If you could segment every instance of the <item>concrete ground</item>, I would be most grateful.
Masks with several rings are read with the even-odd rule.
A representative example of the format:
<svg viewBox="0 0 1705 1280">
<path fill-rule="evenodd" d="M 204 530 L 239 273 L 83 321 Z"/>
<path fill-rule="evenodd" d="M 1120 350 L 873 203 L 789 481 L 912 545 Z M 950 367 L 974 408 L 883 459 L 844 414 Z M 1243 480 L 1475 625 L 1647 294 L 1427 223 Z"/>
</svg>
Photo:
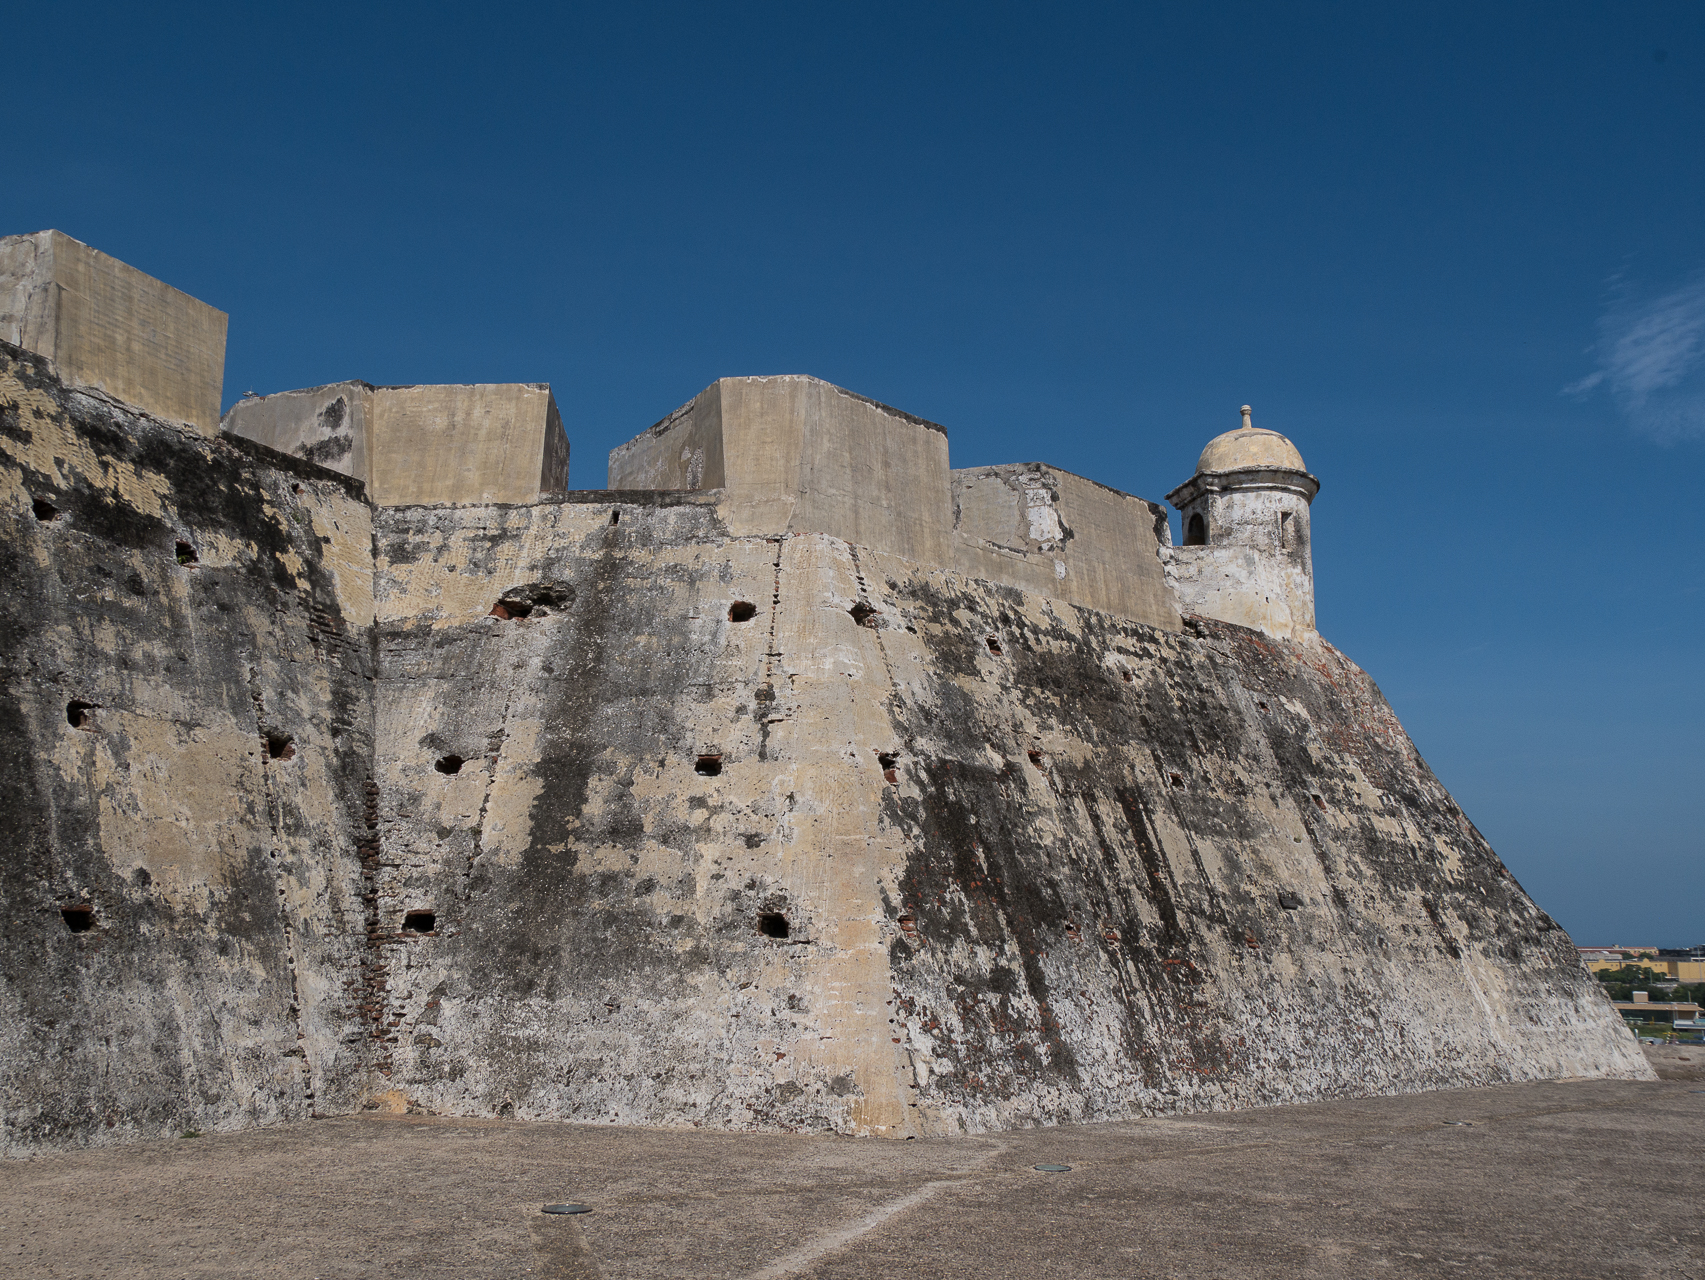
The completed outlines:
<svg viewBox="0 0 1705 1280">
<path fill-rule="evenodd" d="M 1513 1086 L 911 1142 L 368 1116 L 0 1163 L 0 1274 L 9 1277 L 355 1277 L 359 1276 L 835 1278 L 868 1277 L 1435 1277 L 1705 1277 L 1705 1211 L 1699 1206 L 1699 1152 L 1705 1144 L 1705 1087 L 1688 1081 L 1641 1083 L 1591 1081 Z M 594 1207 L 587 1217 L 544 1216 L 541 1205 L 571 1199 Z M 1070 1164 L 1070 1172 L 1036 1172 L 1041 1163 Z"/>
<path fill-rule="evenodd" d="M 1661 1079 L 1667 1080 L 1701 1082 L 1705 1080 L 1705 1045 L 1689 1044 L 1663 1044 L 1643 1043 L 1642 1048 L 1648 1060 Z"/>
</svg>

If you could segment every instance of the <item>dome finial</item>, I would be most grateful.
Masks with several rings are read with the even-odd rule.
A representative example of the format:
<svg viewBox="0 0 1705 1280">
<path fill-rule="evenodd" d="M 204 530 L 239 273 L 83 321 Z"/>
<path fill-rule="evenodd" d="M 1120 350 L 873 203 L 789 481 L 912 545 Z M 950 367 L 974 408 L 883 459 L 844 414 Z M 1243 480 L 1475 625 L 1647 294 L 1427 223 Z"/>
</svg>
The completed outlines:
<svg viewBox="0 0 1705 1280">
<path fill-rule="evenodd" d="M 1242 417 L 1242 422 L 1241 429 L 1246 430 L 1252 429 L 1251 405 L 1243 405 L 1240 410 Z"/>
</svg>

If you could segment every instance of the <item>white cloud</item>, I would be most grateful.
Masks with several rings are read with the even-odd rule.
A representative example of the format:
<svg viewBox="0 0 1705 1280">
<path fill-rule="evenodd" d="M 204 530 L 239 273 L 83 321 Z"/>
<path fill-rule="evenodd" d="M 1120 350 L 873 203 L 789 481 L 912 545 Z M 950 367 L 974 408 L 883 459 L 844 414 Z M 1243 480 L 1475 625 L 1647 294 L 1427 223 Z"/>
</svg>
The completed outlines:
<svg viewBox="0 0 1705 1280">
<path fill-rule="evenodd" d="M 1656 299 L 1640 300 L 1628 295 L 1618 300 L 1599 322 L 1599 341 L 1593 349 L 1600 368 L 1563 389 L 1570 394 L 1583 395 L 1604 384 L 1631 425 L 1662 441 L 1705 436 L 1705 273 L 1700 273 Z"/>
</svg>

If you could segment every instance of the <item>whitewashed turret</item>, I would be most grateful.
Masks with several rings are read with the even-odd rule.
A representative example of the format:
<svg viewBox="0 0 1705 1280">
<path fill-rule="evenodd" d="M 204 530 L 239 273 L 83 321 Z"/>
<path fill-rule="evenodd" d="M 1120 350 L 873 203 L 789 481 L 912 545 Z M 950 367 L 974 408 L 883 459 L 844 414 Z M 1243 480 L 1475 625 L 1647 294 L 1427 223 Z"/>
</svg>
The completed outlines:
<svg viewBox="0 0 1705 1280">
<path fill-rule="evenodd" d="M 1212 439 L 1202 453 L 1192 478 L 1166 496 L 1183 517 L 1183 546 L 1162 549 L 1167 575 L 1180 611 L 1252 627 L 1279 638 L 1305 640 L 1316 638 L 1309 525 L 1310 506 L 1320 481 L 1308 472 L 1296 447 L 1282 434 L 1252 426 L 1251 407 L 1244 405 L 1241 426 Z"/>
</svg>

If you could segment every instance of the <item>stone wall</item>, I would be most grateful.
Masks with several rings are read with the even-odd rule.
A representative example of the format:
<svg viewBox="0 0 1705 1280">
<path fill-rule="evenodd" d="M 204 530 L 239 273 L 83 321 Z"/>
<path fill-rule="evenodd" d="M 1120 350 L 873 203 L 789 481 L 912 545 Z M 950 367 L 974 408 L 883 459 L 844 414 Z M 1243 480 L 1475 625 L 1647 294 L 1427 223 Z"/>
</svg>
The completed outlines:
<svg viewBox="0 0 1705 1280">
<path fill-rule="evenodd" d="M 56 230 L 0 238 L 0 340 L 48 358 L 58 376 L 71 385 L 94 389 L 152 414 L 189 424 L 208 436 L 218 431 L 227 325 L 226 314 Z"/>
<path fill-rule="evenodd" d="M 730 538 L 712 506 L 632 506 L 615 493 L 535 507 L 392 510 L 380 516 L 381 744 L 384 917 L 431 910 L 434 936 L 398 939 L 387 999 L 400 1033 L 388 1064 L 398 1104 L 454 1113 L 906 1135 L 1563 1075 L 1644 1075 L 1642 1059 L 1560 929 L 1530 902 L 1417 756 L 1370 680 L 1330 647 L 1290 645 L 1199 621 L 1182 635 L 814 536 Z M 500 599 L 546 601 L 523 617 L 491 617 Z"/>
<path fill-rule="evenodd" d="M 0 680 L 0 1088 L 3 1150 L 237 1127 L 357 1107 L 368 1091 L 361 992 L 368 949 L 358 850 L 366 837 L 361 814 L 372 761 L 371 508 L 342 477 L 228 440 L 213 440 L 63 385 L 43 358 L 0 343 Z"/>
<path fill-rule="evenodd" d="M 240 400 L 223 418 L 224 430 L 364 481 L 368 498 L 380 505 L 483 502 L 529 502 L 567 489 L 570 448 L 549 384 L 500 384 L 381 386 L 352 381 Z"/>
<path fill-rule="evenodd" d="M 1042 463 L 967 468 L 951 472 L 956 570 L 967 576 L 1016 586 L 1024 590 L 1176 631 L 1180 624 L 1178 609 L 1165 579 L 1158 549 L 1170 541 L 1169 525 L 1162 507 Z"/>
<path fill-rule="evenodd" d="M 1371 681 L 1333 648 L 1187 618 L 1177 631 L 813 531 L 741 532 L 754 511 L 718 491 L 591 491 L 527 503 L 375 507 L 349 479 L 228 435 L 212 441 L 57 383 L 41 359 L 0 347 L 0 460 L 6 516 L 0 614 L 5 946 L 0 955 L 0 1069 L 9 1151 L 372 1108 L 480 1115 L 909 1135 L 1564 1075 L 1647 1076 L 1649 1068 L 1560 929 L 1529 900 L 1419 758 Z"/>
<path fill-rule="evenodd" d="M 739 535 L 821 532 L 876 550 L 946 567 L 953 563 L 951 497 L 946 432 L 940 426 L 806 375 L 724 378 L 641 435 L 610 452 L 609 481 L 611 489 L 722 489 L 728 529 Z"/>
</svg>

